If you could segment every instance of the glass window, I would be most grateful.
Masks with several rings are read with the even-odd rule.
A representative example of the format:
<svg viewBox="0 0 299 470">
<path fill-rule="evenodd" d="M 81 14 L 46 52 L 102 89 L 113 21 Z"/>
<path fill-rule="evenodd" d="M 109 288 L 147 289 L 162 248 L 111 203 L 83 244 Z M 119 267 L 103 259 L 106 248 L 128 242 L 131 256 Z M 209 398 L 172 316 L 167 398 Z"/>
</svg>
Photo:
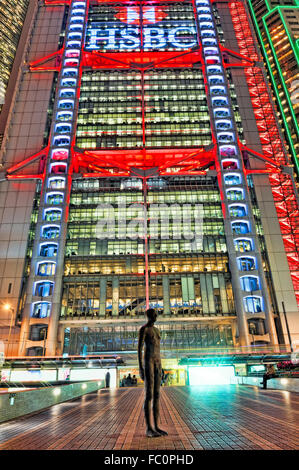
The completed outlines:
<svg viewBox="0 0 299 470">
<path fill-rule="evenodd" d="M 241 183 L 241 175 L 237 174 L 228 174 L 224 176 L 224 180 L 227 185 L 237 185 Z"/>
<path fill-rule="evenodd" d="M 35 285 L 34 294 L 35 296 L 44 297 L 51 295 L 53 292 L 54 287 L 54 283 L 49 281 L 45 281 L 43 282 L 37 282 Z"/>
<path fill-rule="evenodd" d="M 49 210 L 45 210 L 44 220 L 49 221 L 56 221 L 61 220 L 62 212 L 62 210 L 47 209 Z"/>
<path fill-rule="evenodd" d="M 32 305 L 32 315 L 30 315 L 34 318 L 42 318 L 49 317 L 50 315 L 51 307 L 51 303 L 47 302 L 37 302 Z"/>
<path fill-rule="evenodd" d="M 229 208 L 230 216 L 233 217 L 239 217 L 247 215 L 246 207 L 243 205 L 230 205 Z"/>
<path fill-rule="evenodd" d="M 257 277 L 249 276 L 243 276 L 245 277 L 241 277 L 241 282 L 242 290 L 249 292 L 251 292 L 259 289 L 259 281 Z"/>
<path fill-rule="evenodd" d="M 65 179 L 63 178 L 49 178 L 48 184 L 48 188 L 53 189 L 64 189 L 65 187 Z"/>
<path fill-rule="evenodd" d="M 234 233 L 239 234 L 245 234 L 249 232 L 249 222 L 232 222 L 232 229 Z"/>
<path fill-rule="evenodd" d="M 242 271 L 248 271 L 256 269 L 256 263 L 254 258 L 248 257 L 241 257 L 243 258 L 238 258 L 239 268 Z"/>
<path fill-rule="evenodd" d="M 227 190 L 227 198 L 230 200 L 240 200 L 244 199 L 243 190 L 241 189 L 229 189 L 231 190 Z"/>
<path fill-rule="evenodd" d="M 251 240 L 247 239 L 235 239 L 234 241 L 235 245 L 235 249 L 238 251 L 243 252 L 251 251 L 253 249 L 252 242 Z"/>
<path fill-rule="evenodd" d="M 56 265 L 55 263 L 44 262 L 46 263 L 39 263 L 38 265 L 37 274 L 41 276 L 50 275 L 55 275 Z"/>
<path fill-rule="evenodd" d="M 48 243 L 50 244 L 42 244 L 40 247 L 40 256 L 49 257 L 55 256 L 57 255 L 58 245 L 53 243 L 52 244 Z"/>
<path fill-rule="evenodd" d="M 47 204 L 56 205 L 62 204 L 63 200 L 63 194 L 61 193 L 48 193 L 46 196 L 46 200 Z"/>
<path fill-rule="evenodd" d="M 245 297 L 244 299 L 244 303 L 246 312 L 251 313 L 258 313 L 262 311 L 262 298 L 260 297 L 251 296 L 249 297 Z"/>
<path fill-rule="evenodd" d="M 58 238 L 60 233 L 60 228 L 57 226 L 47 226 L 42 228 L 42 237 L 48 239 Z"/>
</svg>

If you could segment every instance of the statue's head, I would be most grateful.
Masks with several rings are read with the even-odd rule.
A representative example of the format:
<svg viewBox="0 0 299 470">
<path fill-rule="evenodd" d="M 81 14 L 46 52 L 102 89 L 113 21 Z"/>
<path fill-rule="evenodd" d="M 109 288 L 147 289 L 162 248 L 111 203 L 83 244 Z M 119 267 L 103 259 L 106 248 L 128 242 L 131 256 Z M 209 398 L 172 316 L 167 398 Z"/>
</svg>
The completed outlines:
<svg viewBox="0 0 299 470">
<path fill-rule="evenodd" d="M 154 322 L 156 321 L 158 315 L 155 309 L 151 308 L 150 308 L 146 310 L 146 315 L 149 321 Z"/>
</svg>

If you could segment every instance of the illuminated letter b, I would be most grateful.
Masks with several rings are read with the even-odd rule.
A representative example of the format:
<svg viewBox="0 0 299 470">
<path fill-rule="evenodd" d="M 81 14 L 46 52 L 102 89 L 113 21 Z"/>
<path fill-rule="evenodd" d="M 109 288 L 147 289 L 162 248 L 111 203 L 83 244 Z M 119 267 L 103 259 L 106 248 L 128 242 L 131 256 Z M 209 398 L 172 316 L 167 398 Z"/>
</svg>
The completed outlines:
<svg viewBox="0 0 299 470">
<path fill-rule="evenodd" d="M 152 27 L 154 28 L 144 28 L 144 48 L 158 49 L 163 48 L 166 46 L 166 41 L 164 35 L 163 29 L 162 28 L 158 28 Z"/>
</svg>

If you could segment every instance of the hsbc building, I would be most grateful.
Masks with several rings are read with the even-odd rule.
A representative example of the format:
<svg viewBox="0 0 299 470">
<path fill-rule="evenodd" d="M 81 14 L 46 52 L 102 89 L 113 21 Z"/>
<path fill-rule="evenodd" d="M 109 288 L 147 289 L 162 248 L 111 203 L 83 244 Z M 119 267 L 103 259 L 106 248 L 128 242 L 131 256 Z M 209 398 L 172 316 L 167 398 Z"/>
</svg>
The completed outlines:
<svg viewBox="0 0 299 470">
<path fill-rule="evenodd" d="M 2 249 L 1 254 L 2 300 L 11 303 L 20 335 L 11 352 L 23 356 L 96 354 L 136 350 L 138 329 L 149 306 L 157 309 L 162 348 L 169 356 L 209 348 L 220 351 L 287 350 L 289 346 L 288 326 L 292 341 L 298 341 L 299 264 L 298 245 L 298 201 L 289 153 L 285 145 L 251 20 L 244 1 L 229 2 L 205 0 L 163 1 L 46 0 L 32 5 L 29 35 L 23 51 L 24 67 L 19 70 L 1 149 L 2 173 Z M 187 228 L 193 237 L 185 236 Z"/>
<path fill-rule="evenodd" d="M 165 7 L 153 6 L 145 7 L 129 6 L 127 7 L 118 7 L 114 22 L 99 23 L 91 21 L 87 30 L 86 50 L 91 50 L 112 51 L 124 50 L 129 51 L 138 50 L 142 47 L 143 50 L 157 50 L 186 49 L 197 46 L 195 21 L 190 20 L 169 20 L 168 15 L 165 11 Z"/>
</svg>

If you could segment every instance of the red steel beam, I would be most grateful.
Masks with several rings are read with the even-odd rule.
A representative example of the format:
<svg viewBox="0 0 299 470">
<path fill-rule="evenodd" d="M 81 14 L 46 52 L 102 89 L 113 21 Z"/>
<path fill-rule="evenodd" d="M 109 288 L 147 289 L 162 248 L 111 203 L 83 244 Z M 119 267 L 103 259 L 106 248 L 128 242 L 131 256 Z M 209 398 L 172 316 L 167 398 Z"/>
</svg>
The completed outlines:
<svg viewBox="0 0 299 470">
<path fill-rule="evenodd" d="M 48 147 L 46 147 L 35 154 L 27 158 L 7 169 L 7 173 L 10 174 L 28 165 L 42 156 L 47 154 L 48 150 Z"/>
<path fill-rule="evenodd" d="M 276 167 L 276 168 L 280 168 L 280 165 L 274 160 L 270 158 L 265 156 L 265 155 L 251 149 L 244 145 L 239 141 L 239 144 L 241 148 L 241 150 L 247 151 L 247 152 L 264 161 Z"/>
<path fill-rule="evenodd" d="M 71 0 L 44 0 L 44 2 L 46 6 L 53 5 L 57 5 L 70 4 L 71 2 Z"/>
<path fill-rule="evenodd" d="M 42 174 L 29 174 L 27 175 L 6 175 L 6 179 L 9 180 L 24 180 L 35 179 L 39 179 L 43 180 L 44 179 L 44 175 Z"/>
<path fill-rule="evenodd" d="M 64 48 L 62 48 L 57 51 L 53 53 L 47 55 L 35 61 L 31 62 L 30 61 L 29 67 L 31 72 L 38 71 L 59 71 L 61 66 L 61 58 Z M 58 65 L 52 66 L 41 65 L 48 61 L 54 58 L 55 57 L 60 60 Z"/>
<path fill-rule="evenodd" d="M 103 69 L 112 68 L 121 69 L 140 68 L 144 69 L 149 68 L 184 67 L 191 67 L 196 63 L 200 62 L 202 65 L 202 57 L 199 49 L 195 50 L 188 50 L 180 53 L 171 51 L 155 52 L 142 51 L 140 52 L 122 52 L 106 53 L 95 51 L 84 51 L 82 65 L 85 67 L 90 67 L 94 69 Z"/>
</svg>

